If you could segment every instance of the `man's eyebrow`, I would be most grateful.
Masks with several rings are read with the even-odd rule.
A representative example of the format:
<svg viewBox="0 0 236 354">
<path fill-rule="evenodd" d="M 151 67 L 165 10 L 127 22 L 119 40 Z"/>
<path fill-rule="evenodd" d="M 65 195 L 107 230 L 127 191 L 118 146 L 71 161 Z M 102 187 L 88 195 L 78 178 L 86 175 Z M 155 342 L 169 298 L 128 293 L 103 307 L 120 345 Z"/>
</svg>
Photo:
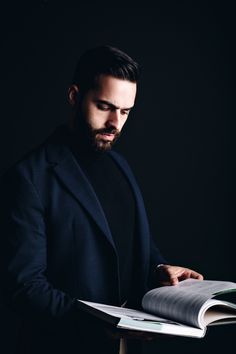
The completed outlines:
<svg viewBox="0 0 236 354">
<path fill-rule="evenodd" d="M 131 110 L 133 107 L 134 106 L 126 108 L 121 108 L 108 101 L 104 100 L 96 99 L 95 100 L 96 103 L 105 104 L 107 105 L 113 109 L 119 109 L 127 111 Z"/>
</svg>

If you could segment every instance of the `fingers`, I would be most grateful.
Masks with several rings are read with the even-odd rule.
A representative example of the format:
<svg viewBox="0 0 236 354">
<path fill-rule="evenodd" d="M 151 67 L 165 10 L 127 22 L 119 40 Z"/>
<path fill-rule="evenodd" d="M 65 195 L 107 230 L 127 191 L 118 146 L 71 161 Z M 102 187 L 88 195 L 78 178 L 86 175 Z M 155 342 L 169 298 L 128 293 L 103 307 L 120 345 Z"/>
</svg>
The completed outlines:
<svg viewBox="0 0 236 354">
<path fill-rule="evenodd" d="M 177 285 L 180 281 L 185 280 L 191 278 L 199 280 L 203 280 L 203 276 L 199 273 L 190 269 L 177 266 L 165 265 L 163 265 L 160 269 L 161 274 L 160 275 L 160 283 L 163 285 Z"/>
<path fill-rule="evenodd" d="M 185 276 L 184 275 L 185 272 L 182 268 L 178 267 L 172 267 L 175 269 L 171 269 L 173 268 L 171 267 L 168 268 L 169 279 L 170 285 L 177 285 L 179 283 L 179 279 L 180 279 Z"/>
<path fill-rule="evenodd" d="M 202 280 L 203 280 L 203 275 L 195 271 L 191 270 L 191 276 L 190 277 L 195 279 Z"/>
<path fill-rule="evenodd" d="M 174 285 L 178 284 L 179 280 L 178 279 L 183 275 L 184 271 L 184 269 L 180 267 L 176 266 L 166 265 L 164 265 L 159 269 L 160 273 L 160 281 L 162 285 Z"/>
</svg>

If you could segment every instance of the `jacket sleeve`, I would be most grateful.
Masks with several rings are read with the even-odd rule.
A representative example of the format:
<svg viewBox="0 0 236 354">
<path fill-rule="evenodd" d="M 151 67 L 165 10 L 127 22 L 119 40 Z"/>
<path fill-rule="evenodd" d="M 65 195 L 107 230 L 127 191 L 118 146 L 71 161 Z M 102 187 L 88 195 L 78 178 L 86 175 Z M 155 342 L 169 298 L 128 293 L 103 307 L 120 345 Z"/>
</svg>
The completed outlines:
<svg viewBox="0 0 236 354">
<path fill-rule="evenodd" d="M 8 173 L 1 179 L 0 194 L 0 229 L 2 249 L 1 258 L 2 294 L 8 305 L 23 316 L 39 321 L 43 321 L 43 326 L 55 327 L 66 326 L 67 322 L 73 321 L 75 302 L 69 295 L 60 290 L 54 288 L 47 279 L 47 242 L 45 222 L 45 213 L 35 186 L 32 183 L 21 171 L 14 169 L 13 173 Z"/>
<path fill-rule="evenodd" d="M 150 264 L 148 278 L 148 288 L 151 289 L 157 287 L 157 280 L 155 271 L 157 266 L 160 264 L 168 264 L 168 262 L 162 255 L 156 245 L 152 237 L 151 236 L 150 245 Z"/>
<path fill-rule="evenodd" d="M 163 257 L 160 251 L 157 247 L 153 239 L 153 237 L 151 237 L 150 244 L 150 269 L 154 269 L 160 264 L 168 264 L 167 260 Z"/>
</svg>

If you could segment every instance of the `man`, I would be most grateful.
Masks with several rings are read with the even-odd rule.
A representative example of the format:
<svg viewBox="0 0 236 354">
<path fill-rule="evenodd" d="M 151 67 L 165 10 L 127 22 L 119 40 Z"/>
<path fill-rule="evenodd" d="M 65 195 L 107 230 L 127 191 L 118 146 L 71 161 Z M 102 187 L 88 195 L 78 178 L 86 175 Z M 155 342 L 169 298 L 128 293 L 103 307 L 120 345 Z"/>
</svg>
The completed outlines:
<svg viewBox="0 0 236 354">
<path fill-rule="evenodd" d="M 100 46 L 85 52 L 79 60 L 73 82 L 68 92 L 68 99 L 72 108 L 69 123 L 61 127 L 39 147 L 31 152 L 8 171 L 3 178 L 1 186 L 1 231 L 4 253 L 2 260 L 4 293 L 8 303 L 21 317 L 21 353 L 117 353 L 119 349 L 119 342 L 110 338 L 103 324 L 78 310 L 76 306 L 76 298 L 116 305 L 127 303 L 139 307 L 141 298 L 148 288 L 160 285 L 177 284 L 179 280 L 191 277 L 202 280 L 201 274 L 186 268 L 168 265 L 152 241 L 149 231 L 147 219 L 140 191 L 133 175 L 125 159 L 110 149 L 118 138 L 135 101 L 139 71 L 138 64 L 126 54 L 115 48 L 107 46 Z"/>
</svg>

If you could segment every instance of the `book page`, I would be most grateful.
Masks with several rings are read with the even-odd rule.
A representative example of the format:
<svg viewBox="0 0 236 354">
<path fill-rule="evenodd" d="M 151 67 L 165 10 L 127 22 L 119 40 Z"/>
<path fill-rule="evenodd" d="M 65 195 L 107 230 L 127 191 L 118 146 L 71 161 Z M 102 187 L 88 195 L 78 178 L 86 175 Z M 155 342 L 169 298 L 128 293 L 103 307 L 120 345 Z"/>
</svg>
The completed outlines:
<svg viewBox="0 0 236 354">
<path fill-rule="evenodd" d="M 216 293 L 224 291 L 226 292 L 236 288 L 236 283 L 206 280 L 202 281 L 192 279 L 188 279 L 174 286 L 167 286 L 154 289 L 148 292 L 143 298 L 142 305 L 144 310 L 162 317 L 187 324 L 195 327 L 203 328 L 203 324 L 199 323 L 199 313 L 202 307 L 207 300 L 213 297 Z"/>
<path fill-rule="evenodd" d="M 119 328 L 134 330 L 137 330 L 147 332 L 172 335 L 189 337 L 202 338 L 205 334 L 205 330 L 203 329 L 196 328 L 179 324 L 167 323 L 147 321 L 137 321 L 122 317 L 117 326 Z"/>
<path fill-rule="evenodd" d="M 203 324 L 203 326 L 206 326 L 210 324 L 214 326 L 214 322 L 221 323 L 221 324 L 226 323 L 232 322 L 236 323 L 236 304 L 229 303 L 229 302 L 217 300 L 215 299 L 208 299 L 204 304 L 201 309 L 199 313 L 199 322 Z M 228 320 L 231 319 L 231 321 Z"/>
<path fill-rule="evenodd" d="M 193 279 L 188 279 L 184 281 L 183 281 L 178 284 L 179 289 L 185 289 L 188 291 L 193 291 L 194 293 L 198 293 L 203 294 L 210 298 L 217 295 L 233 291 L 236 291 L 236 283 L 232 282 L 223 281 L 207 280 L 201 281 Z"/>
<path fill-rule="evenodd" d="M 119 318 L 130 318 L 136 320 L 143 321 L 150 320 L 148 321 L 171 323 L 175 323 L 175 322 L 147 313 L 138 310 L 122 307 L 113 306 L 104 304 L 85 301 L 79 300 L 79 301 L 96 309 L 112 316 Z"/>
<path fill-rule="evenodd" d="M 187 336 L 191 337 L 200 338 L 205 335 L 205 330 L 195 328 L 161 318 L 141 311 L 123 307 L 119 307 L 97 303 L 80 300 L 77 301 L 84 304 L 90 308 L 94 309 L 100 313 L 104 313 L 111 316 L 119 319 L 117 326 L 119 328 L 148 332 L 181 336 Z M 90 313 L 98 314 L 96 311 Z"/>
</svg>

